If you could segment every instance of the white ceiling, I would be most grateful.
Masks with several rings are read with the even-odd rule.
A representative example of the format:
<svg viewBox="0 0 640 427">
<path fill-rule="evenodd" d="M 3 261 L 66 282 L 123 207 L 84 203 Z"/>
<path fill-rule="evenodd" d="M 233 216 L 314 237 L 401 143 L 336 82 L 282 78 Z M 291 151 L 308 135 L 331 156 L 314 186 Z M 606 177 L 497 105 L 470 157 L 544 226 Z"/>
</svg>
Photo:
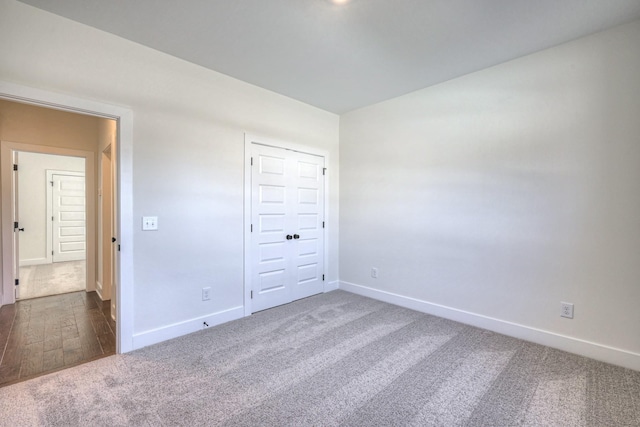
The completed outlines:
<svg viewBox="0 0 640 427">
<path fill-rule="evenodd" d="M 640 18 L 640 0 L 351 0 L 341 6 L 329 0 L 106 0 L 20 0 L 25 3 L 120 36 L 186 60 L 335 113 L 341 113 L 401 95 L 623 23 Z"/>
</svg>

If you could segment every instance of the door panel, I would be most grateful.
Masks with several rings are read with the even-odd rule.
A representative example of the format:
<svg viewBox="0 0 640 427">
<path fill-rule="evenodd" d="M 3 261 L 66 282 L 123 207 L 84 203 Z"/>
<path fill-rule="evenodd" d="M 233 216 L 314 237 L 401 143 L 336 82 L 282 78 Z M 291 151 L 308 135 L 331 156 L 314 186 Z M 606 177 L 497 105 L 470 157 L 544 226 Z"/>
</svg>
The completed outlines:
<svg viewBox="0 0 640 427">
<path fill-rule="evenodd" d="M 52 203 L 53 223 L 53 262 L 84 260 L 86 255 L 85 193 L 85 176 L 54 174 L 52 178 L 53 186 Z"/>
<path fill-rule="evenodd" d="M 287 284 L 290 273 L 286 251 L 286 233 L 288 212 L 286 202 L 286 186 L 287 176 L 285 168 L 286 158 L 282 152 L 273 149 L 267 150 L 266 146 L 256 157 L 252 172 L 252 222 L 253 226 L 251 255 L 253 260 L 252 279 L 254 294 L 254 307 L 255 311 L 290 302 L 290 291 Z"/>
<path fill-rule="evenodd" d="M 258 311 L 322 292 L 324 288 L 322 279 L 324 246 L 322 224 L 324 213 L 324 158 L 288 150 L 255 144 L 252 151 L 253 162 L 252 171 L 251 220 L 253 229 L 251 239 L 251 288 L 253 292 L 252 311 Z"/>
<path fill-rule="evenodd" d="M 323 273 L 324 235 L 321 225 L 321 219 L 324 214 L 324 177 L 322 172 L 324 168 L 324 158 L 302 153 L 296 153 L 293 158 L 295 174 L 294 184 L 297 197 L 293 210 L 293 227 L 298 238 L 294 240 L 292 252 L 292 261 L 296 267 L 297 277 L 293 286 L 293 300 L 307 297 L 322 292 L 324 288 L 322 273 Z"/>
</svg>

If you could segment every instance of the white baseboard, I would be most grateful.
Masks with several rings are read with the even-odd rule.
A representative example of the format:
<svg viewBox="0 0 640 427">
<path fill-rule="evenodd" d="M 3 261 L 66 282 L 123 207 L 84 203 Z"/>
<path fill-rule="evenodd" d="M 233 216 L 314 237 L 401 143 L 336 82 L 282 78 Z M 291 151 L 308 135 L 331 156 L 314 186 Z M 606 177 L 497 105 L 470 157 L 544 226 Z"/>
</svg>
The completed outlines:
<svg viewBox="0 0 640 427">
<path fill-rule="evenodd" d="M 459 322 L 539 344 L 587 357 L 631 369 L 640 371 L 640 354 L 560 334 L 485 316 L 445 306 L 368 287 L 347 282 L 339 281 L 339 289 L 403 307 Z"/>
<path fill-rule="evenodd" d="M 111 299 L 111 294 L 107 297 L 105 294 L 103 286 L 101 282 L 97 281 L 95 283 L 95 290 L 102 301 L 110 301 Z"/>
<path fill-rule="evenodd" d="M 88 284 L 85 289 L 87 293 L 88 292 L 96 291 L 96 283 L 94 282 L 89 281 Z"/>
<path fill-rule="evenodd" d="M 51 262 L 49 259 L 45 258 L 36 258 L 32 259 L 24 259 L 19 261 L 19 266 L 22 267 L 30 266 L 35 265 L 39 265 L 50 264 Z"/>
<path fill-rule="evenodd" d="M 214 326 L 244 317 L 244 307 L 240 306 L 216 313 L 203 316 L 155 329 L 138 333 L 133 335 L 133 350 L 192 333 L 203 329 L 203 322 L 206 322 L 210 327 Z"/>
<path fill-rule="evenodd" d="M 335 280 L 337 281 L 326 282 L 324 286 L 324 293 L 339 289 L 339 281 Z"/>
</svg>

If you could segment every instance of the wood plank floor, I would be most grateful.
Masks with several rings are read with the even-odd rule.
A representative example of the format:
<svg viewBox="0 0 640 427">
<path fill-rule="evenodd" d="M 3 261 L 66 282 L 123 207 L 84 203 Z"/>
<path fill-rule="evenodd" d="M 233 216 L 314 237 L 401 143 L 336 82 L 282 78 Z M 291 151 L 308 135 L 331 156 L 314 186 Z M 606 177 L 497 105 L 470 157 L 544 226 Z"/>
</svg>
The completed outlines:
<svg viewBox="0 0 640 427">
<path fill-rule="evenodd" d="M 115 322 L 111 319 L 109 301 L 102 302 L 95 292 L 80 291 L 65 294 L 19 301 L 15 304 L 2 306 L 0 310 L 0 387 L 99 358 L 115 354 Z"/>
</svg>

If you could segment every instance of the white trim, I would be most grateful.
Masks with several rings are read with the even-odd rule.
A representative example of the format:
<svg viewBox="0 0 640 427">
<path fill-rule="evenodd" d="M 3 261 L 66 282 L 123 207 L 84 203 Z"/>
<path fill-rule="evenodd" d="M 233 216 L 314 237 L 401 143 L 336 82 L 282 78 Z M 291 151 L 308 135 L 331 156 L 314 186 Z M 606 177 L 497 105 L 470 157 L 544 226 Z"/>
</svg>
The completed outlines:
<svg viewBox="0 0 640 427">
<path fill-rule="evenodd" d="M 337 279 L 336 281 L 326 282 L 325 281 L 324 291 L 325 293 L 339 289 L 339 282 Z"/>
<path fill-rule="evenodd" d="M 244 236 L 243 257 L 243 265 L 244 309 L 244 316 L 250 316 L 252 313 L 251 290 L 251 269 L 250 256 L 251 234 L 251 148 L 250 137 L 245 132 L 244 161 L 244 200 L 243 211 L 244 217 L 243 232 Z"/>
<path fill-rule="evenodd" d="M 205 322 L 211 327 L 242 318 L 244 315 L 244 310 L 242 306 L 238 306 L 227 310 L 179 322 L 169 325 L 135 334 L 133 338 L 133 348 L 137 349 L 158 343 L 192 333 L 207 328 L 202 324 Z"/>
<path fill-rule="evenodd" d="M 104 301 L 102 294 L 102 283 L 98 280 L 96 280 L 96 292 L 102 301 Z"/>
<path fill-rule="evenodd" d="M 340 281 L 339 289 L 414 310 L 459 322 L 550 347 L 635 370 L 640 371 L 640 354 L 624 350 L 539 329 L 449 307 L 348 282 Z"/>
<path fill-rule="evenodd" d="M 251 285 L 250 281 L 251 273 L 250 251 L 251 239 L 250 229 L 251 225 L 251 154 L 252 152 L 251 145 L 256 144 L 289 150 L 317 156 L 324 158 L 324 169 L 330 171 L 330 160 L 328 151 L 316 148 L 246 133 L 245 132 L 244 181 L 244 272 L 244 315 L 249 317 L 252 313 L 251 296 Z M 323 274 L 328 278 L 329 264 L 329 236 L 330 224 L 328 220 L 330 211 L 329 208 L 330 201 L 329 194 L 329 172 L 324 175 L 324 219 L 325 223 L 324 234 L 324 251 Z M 325 293 L 329 284 L 325 282 Z"/>
<path fill-rule="evenodd" d="M 45 258 L 35 258 L 31 259 L 24 259 L 19 261 L 19 266 L 22 267 L 32 266 L 37 265 L 41 265 L 50 264 L 51 262 L 49 259 Z"/>
<path fill-rule="evenodd" d="M 53 92 L 0 81 L 0 99 L 6 99 L 61 110 L 118 120 L 118 146 L 116 163 L 117 167 L 117 183 L 119 227 L 115 234 L 121 247 L 121 251 L 115 262 L 119 264 L 116 292 L 118 302 L 116 317 L 116 350 L 119 354 L 133 350 L 134 302 L 133 225 L 133 113 L 130 108 L 111 105 L 106 103 L 88 100 Z M 6 300 L 7 296 L 4 291 L 2 297 Z"/>
</svg>

